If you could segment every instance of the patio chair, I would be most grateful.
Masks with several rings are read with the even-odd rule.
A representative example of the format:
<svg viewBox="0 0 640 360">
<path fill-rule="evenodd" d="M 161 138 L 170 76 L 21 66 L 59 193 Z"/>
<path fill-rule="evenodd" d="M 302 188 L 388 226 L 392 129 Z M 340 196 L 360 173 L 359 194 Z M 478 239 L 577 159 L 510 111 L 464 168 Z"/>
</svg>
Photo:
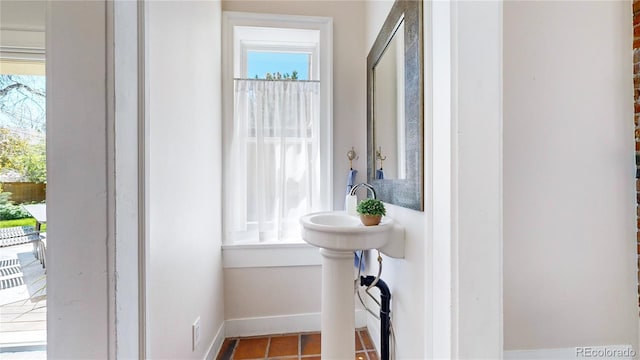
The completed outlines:
<svg viewBox="0 0 640 360">
<path fill-rule="evenodd" d="M 15 227 L 0 228 L 0 240 L 13 238 L 32 235 L 33 234 L 38 234 L 34 226 L 13 226 Z M 10 244 L 13 245 L 15 244 Z"/>
<path fill-rule="evenodd" d="M 41 262 L 44 268 L 45 266 L 45 262 L 44 258 L 45 250 L 44 237 L 39 234 L 33 226 L 15 226 L 17 227 L 12 227 L 0 229 L 0 248 L 5 247 L 19 245 L 29 243 L 33 243 L 34 247 L 34 253 Z"/>
</svg>

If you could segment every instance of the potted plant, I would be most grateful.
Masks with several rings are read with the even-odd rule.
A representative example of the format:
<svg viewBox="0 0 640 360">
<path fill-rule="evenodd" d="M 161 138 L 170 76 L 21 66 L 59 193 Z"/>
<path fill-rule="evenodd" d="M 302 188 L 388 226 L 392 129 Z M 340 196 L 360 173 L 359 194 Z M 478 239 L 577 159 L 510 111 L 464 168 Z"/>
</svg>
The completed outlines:
<svg viewBox="0 0 640 360">
<path fill-rule="evenodd" d="M 360 215 L 361 222 L 366 226 L 378 225 L 381 221 L 381 217 L 386 214 L 386 211 L 383 203 L 379 200 L 371 198 L 362 200 L 357 207 L 357 211 Z"/>
</svg>

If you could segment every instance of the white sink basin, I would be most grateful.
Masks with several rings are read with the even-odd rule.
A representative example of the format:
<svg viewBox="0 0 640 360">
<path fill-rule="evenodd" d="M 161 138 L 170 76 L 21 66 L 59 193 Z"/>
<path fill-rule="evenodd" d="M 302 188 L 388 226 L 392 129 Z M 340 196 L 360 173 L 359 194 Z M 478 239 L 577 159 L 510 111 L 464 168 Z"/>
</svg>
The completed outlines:
<svg viewBox="0 0 640 360">
<path fill-rule="evenodd" d="M 393 220 L 387 217 L 383 217 L 381 223 L 376 226 L 364 226 L 358 217 L 350 215 L 343 211 L 325 212 L 313 213 L 303 216 L 300 220 L 302 227 L 302 238 L 309 244 L 322 248 L 341 251 L 351 251 L 358 250 L 377 249 L 384 246 L 390 240 L 393 227 Z"/>
</svg>

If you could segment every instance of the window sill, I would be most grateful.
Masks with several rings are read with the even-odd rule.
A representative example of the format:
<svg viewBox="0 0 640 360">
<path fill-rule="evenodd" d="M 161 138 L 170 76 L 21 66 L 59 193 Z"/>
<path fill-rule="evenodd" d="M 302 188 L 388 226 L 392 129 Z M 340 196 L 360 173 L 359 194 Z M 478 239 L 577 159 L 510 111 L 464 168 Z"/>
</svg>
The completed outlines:
<svg viewBox="0 0 640 360">
<path fill-rule="evenodd" d="M 319 249 L 303 242 L 297 243 L 234 244 L 222 245 L 222 260 L 224 268 L 244 268 L 269 267 L 321 266 L 321 257 Z"/>
</svg>

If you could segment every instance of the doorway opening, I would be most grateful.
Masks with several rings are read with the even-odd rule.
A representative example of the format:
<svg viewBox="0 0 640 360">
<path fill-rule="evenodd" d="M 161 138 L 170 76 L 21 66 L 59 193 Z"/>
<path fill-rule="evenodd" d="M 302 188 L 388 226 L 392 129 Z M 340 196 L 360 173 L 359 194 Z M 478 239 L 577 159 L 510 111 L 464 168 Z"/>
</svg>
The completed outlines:
<svg viewBox="0 0 640 360">
<path fill-rule="evenodd" d="M 27 351 L 29 358 L 46 359 L 47 330 L 46 281 L 46 185 L 47 181 L 46 160 L 46 84 L 44 50 L 33 50 L 26 52 L 10 52 L 2 51 L 0 58 L 0 350 L 3 358 L 12 359 L 13 353 L 17 356 L 25 356 Z"/>
</svg>

